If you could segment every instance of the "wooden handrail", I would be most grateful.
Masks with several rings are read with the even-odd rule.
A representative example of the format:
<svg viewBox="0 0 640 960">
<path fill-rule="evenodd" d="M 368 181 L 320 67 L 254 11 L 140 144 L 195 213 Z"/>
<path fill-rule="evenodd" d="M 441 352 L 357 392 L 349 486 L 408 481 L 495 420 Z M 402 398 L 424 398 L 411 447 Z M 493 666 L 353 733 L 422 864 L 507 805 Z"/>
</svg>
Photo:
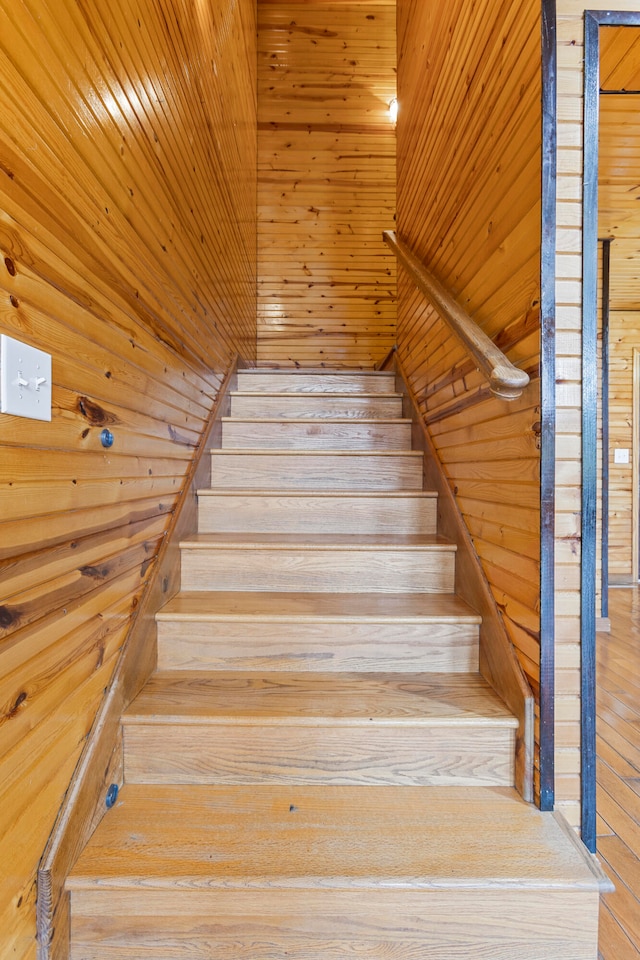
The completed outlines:
<svg viewBox="0 0 640 960">
<path fill-rule="evenodd" d="M 514 366 L 502 352 L 453 298 L 440 282 L 431 274 L 405 243 L 397 238 L 395 231 L 385 230 L 382 237 L 393 251 L 416 285 L 435 308 L 443 319 L 473 357 L 479 368 L 487 378 L 492 393 L 503 399 L 512 400 L 519 397 L 529 382 L 528 374 Z"/>
</svg>

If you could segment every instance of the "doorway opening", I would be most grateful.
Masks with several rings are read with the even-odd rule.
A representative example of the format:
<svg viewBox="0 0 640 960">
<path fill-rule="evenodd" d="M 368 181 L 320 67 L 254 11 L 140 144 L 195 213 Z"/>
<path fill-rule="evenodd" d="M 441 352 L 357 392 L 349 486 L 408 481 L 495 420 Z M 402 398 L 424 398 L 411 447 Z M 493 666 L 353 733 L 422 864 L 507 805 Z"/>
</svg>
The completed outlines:
<svg viewBox="0 0 640 960">
<path fill-rule="evenodd" d="M 638 352 L 640 345 L 640 72 L 640 12 L 587 11 L 585 15 L 584 187 L 583 191 L 582 468 L 581 643 L 581 761 L 582 838 L 590 850 L 595 850 L 596 826 L 595 781 L 595 637 L 598 611 L 606 612 L 608 588 L 613 584 L 637 584 L 639 563 L 638 410 L 640 406 Z M 607 304 L 603 295 L 603 242 L 608 248 L 610 274 Z"/>
</svg>

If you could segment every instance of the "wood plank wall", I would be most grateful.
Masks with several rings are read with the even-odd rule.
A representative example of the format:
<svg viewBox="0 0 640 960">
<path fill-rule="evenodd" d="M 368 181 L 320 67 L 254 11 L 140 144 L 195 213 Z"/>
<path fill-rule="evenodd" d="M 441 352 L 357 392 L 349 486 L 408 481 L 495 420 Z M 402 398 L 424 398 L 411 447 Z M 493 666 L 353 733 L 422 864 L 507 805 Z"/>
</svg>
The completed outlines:
<svg viewBox="0 0 640 960">
<path fill-rule="evenodd" d="M 611 281 L 610 294 L 611 314 L 610 451 L 610 529 L 609 574 L 612 584 L 637 582 L 637 572 L 634 568 L 634 508 L 632 492 L 635 481 L 632 452 L 629 464 L 615 464 L 614 458 L 615 447 L 633 451 L 634 428 L 633 423 L 633 346 L 640 346 L 640 283 L 638 279 L 638 248 L 640 241 L 640 214 L 637 209 L 637 186 L 640 175 L 640 133 L 637 122 L 640 103 L 639 95 L 606 95 L 600 97 L 599 113 L 598 236 L 614 238 L 610 246 L 611 262 Z M 640 79 L 640 27 L 603 27 L 600 32 L 601 89 L 610 90 L 637 90 Z"/>
<path fill-rule="evenodd" d="M 0 416 L 0 956 L 18 959 L 35 957 L 35 869 L 118 654 L 221 380 L 236 353 L 251 361 L 255 356 L 256 29 L 254 0 L 195 2 L 183 0 L 0 0 L 0 331 L 52 353 L 53 417 L 50 423 Z M 98 437 L 104 425 L 116 435 L 112 450 L 104 451 Z"/>
<path fill-rule="evenodd" d="M 259 32 L 258 89 L 259 119 L 258 272 L 259 276 L 258 353 L 260 365 L 336 366 L 369 367 L 385 356 L 395 339 L 395 260 L 381 240 L 381 230 L 394 227 L 395 199 L 395 137 L 387 107 L 396 90 L 395 0 L 258 0 Z"/>
<path fill-rule="evenodd" d="M 634 437 L 633 401 L 634 353 L 640 346 L 640 313 L 636 311 L 613 311 L 610 316 L 610 396 L 609 421 L 610 439 L 609 462 L 610 489 L 609 520 L 609 579 L 612 584 L 636 583 L 639 575 L 632 567 L 632 543 L 634 504 L 633 482 L 635 478 L 633 467 Z M 614 448 L 629 449 L 630 457 L 628 465 L 614 463 Z"/>
<path fill-rule="evenodd" d="M 398 233 L 512 360 L 530 374 L 532 382 L 519 401 L 508 403 L 494 399 L 460 346 L 402 272 L 398 279 L 398 352 L 421 403 L 423 415 L 439 452 L 509 634 L 536 695 L 539 687 L 539 416 L 539 286 L 541 141 L 540 90 L 540 5 L 508 0 L 473 5 L 461 0 L 429 5 L 417 0 L 398 0 Z"/>
</svg>

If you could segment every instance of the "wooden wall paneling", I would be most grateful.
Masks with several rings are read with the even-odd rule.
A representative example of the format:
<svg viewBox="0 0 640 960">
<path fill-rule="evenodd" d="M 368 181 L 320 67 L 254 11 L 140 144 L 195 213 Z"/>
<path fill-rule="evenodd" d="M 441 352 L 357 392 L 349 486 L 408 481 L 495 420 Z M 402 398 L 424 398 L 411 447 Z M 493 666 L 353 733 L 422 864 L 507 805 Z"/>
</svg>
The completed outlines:
<svg viewBox="0 0 640 960">
<path fill-rule="evenodd" d="M 633 409 L 634 389 L 634 350 L 640 342 L 640 313 L 633 311 L 613 311 L 610 316 L 610 395 L 609 418 L 610 442 L 609 563 L 610 582 L 615 584 L 636 582 L 637 576 L 633 569 L 633 530 L 634 506 L 633 467 L 634 435 Z M 616 464 L 614 458 L 615 448 L 630 450 L 630 460 L 628 464 Z"/>
<path fill-rule="evenodd" d="M 512 361 L 524 368 L 533 380 L 520 400 L 510 404 L 493 399 L 474 366 L 432 308 L 423 302 L 401 270 L 398 279 L 398 354 L 463 516 L 507 631 L 533 690 L 539 692 L 540 502 L 540 413 L 539 378 L 541 113 L 540 108 L 540 11 L 511 2 L 493 2 L 477 8 L 461 3 L 434 6 L 398 0 L 398 233 Z"/>
<path fill-rule="evenodd" d="M 620 92 L 638 90 L 637 52 L 640 48 L 640 28 L 631 26 L 604 26 L 600 28 L 601 42 L 601 71 L 600 86 L 604 93 L 600 96 L 599 135 L 599 191 L 598 230 L 601 237 L 615 237 L 615 242 L 611 245 L 612 273 L 611 298 L 612 308 L 618 310 L 633 310 L 640 308 L 640 293 L 635 266 L 640 235 L 640 218 L 636 210 L 637 177 L 640 172 L 640 139 L 637 128 L 637 118 L 640 101 L 639 94 Z"/>
<path fill-rule="evenodd" d="M 633 390 L 632 407 L 633 443 L 631 448 L 632 472 L 631 546 L 631 568 L 635 584 L 640 580 L 640 478 L 640 444 L 638 440 L 638 425 L 640 421 L 640 346 L 636 346 L 633 352 Z"/>
<path fill-rule="evenodd" d="M 608 619 L 609 565 L 609 472 L 610 441 L 609 428 L 610 362 L 609 358 L 610 328 L 610 261 L 611 239 L 599 240 L 600 251 L 598 277 L 599 376 L 598 403 L 599 469 L 598 516 L 600 526 L 598 539 L 600 560 L 598 622 L 597 629 L 602 629 L 605 623 L 610 626 Z"/>
<path fill-rule="evenodd" d="M 13 5 L 9 17 L 4 10 L 5 28 L 13 37 L 12 54 L 24 72 L 19 101 L 31 101 L 35 113 L 37 106 L 37 94 L 34 88 L 47 88 L 46 116 L 40 111 L 39 141 L 42 152 L 51 165 L 49 176 L 59 177 L 68 192 L 67 202 L 71 203 L 82 218 L 90 222 L 95 219 L 99 244 L 107 242 L 119 254 L 124 245 L 113 240 L 121 240 L 121 215 L 113 194 L 130 197 L 130 189 L 116 179 L 115 184 L 109 161 L 116 165 L 118 153 L 116 143 L 109 141 L 98 117 L 74 108 L 74 85 L 81 89 L 80 80 L 68 82 L 78 57 L 59 37 L 31 30 L 28 41 L 20 42 L 30 28 L 24 8 Z M 144 277 L 143 264 L 155 272 L 155 288 L 160 287 L 160 296 L 171 303 L 183 283 L 183 277 L 176 269 L 178 259 L 168 255 L 169 247 L 163 241 L 166 228 L 155 238 L 153 230 L 153 218 L 149 217 L 142 191 L 138 199 L 141 215 L 138 223 L 132 212 L 130 216 L 143 244 L 138 253 L 138 268 Z M 63 142 L 55 152 L 51 144 L 55 142 L 56 130 L 65 114 L 73 118 L 74 126 L 78 127 L 78 140 L 72 152 Z M 82 172 L 90 162 L 94 166 L 99 193 L 90 193 L 92 184 Z M 181 334 L 187 342 L 193 335 L 190 330 L 190 312 L 185 312 Z M 162 270 L 158 272 L 154 247 L 167 261 Z M 126 132 L 121 129 L 119 139 L 126 140 Z M 65 28 L 73 30 L 71 23 L 63 21 Z M 46 16 L 43 12 L 43 28 L 47 26 Z M 57 213 L 59 202 L 52 207 Z"/>
<path fill-rule="evenodd" d="M 235 363 L 230 369 L 220 390 L 191 468 L 188 480 L 157 558 L 156 569 L 137 611 L 106 696 L 101 706 L 38 870 L 38 926 L 39 960 L 66 958 L 68 945 L 68 894 L 63 890 L 66 877 L 106 809 L 105 798 L 111 783 L 122 784 L 122 770 L 119 763 L 121 734 L 120 721 L 123 712 L 139 691 L 155 667 L 156 657 L 155 612 L 180 589 L 180 541 L 197 528 L 197 491 L 210 485 L 211 461 L 209 450 L 219 439 L 222 416 L 228 413 L 228 392 L 235 384 Z"/>
<path fill-rule="evenodd" d="M 407 410 L 413 421 L 413 447 L 424 450 L 425 488 L 438 491 L 438 531 L 457 545 L 456 562 L 456 592 L 470 603 L 483 616 L 480 631 L 480 669 L 485 679 L 492 684 L 519 722 L 516 744 L 515 785 L 525 799 L 531 802 L 534 796 L 534 700 L 515 652 L 515 646 L 510 644 L 499 610 L 476 553 L 472 539 L 466 527 L 418 405 L 416 396 L 409 384 L 401 364 L 396 357 L 398 388 L 404 393 Z"/>
<path fill-rule="evenodd" d="M 256 12 L 253 0 L 193 6 L 181 0 L 138 0 L 114 3 L 29 0 L 0 2 L 0 331 L 52 353 L 53 417 L 49 424 L 0 415 L 0 714 L 0 782 L 4 801 L 0 832 L 5 868 L 0 885 L 0 954 L 22 959 L 36 955 L 35 872 L 48 835 L 133 618 L 157 558 L 211 411 L 234 355 L 255 361 L 256 245 Z M 115 434 L 114 447 L 105 451 L 99 437 L 105 425 Z M 147 655 L 136 664 L 143 674 L 150 661 Z"/>
<path fill-rule="evenodd" d="M 259 29 L 258 91 L 259 114 L 258 243 L 259 283 L 259 362 L 268 365 L 338 365 L 370 367 L 385 356 L 395 339 L 395 261 L 380 239 L 382 229 L 393 225 L 395 210 L 395 131 L 387 116 L 387 104 L 395 94 L 395 3 L 386 2 L 364 7 L 357 2 L 291 1 L 276 4 L 261 0 L 258 5 Z"/>
</svg>

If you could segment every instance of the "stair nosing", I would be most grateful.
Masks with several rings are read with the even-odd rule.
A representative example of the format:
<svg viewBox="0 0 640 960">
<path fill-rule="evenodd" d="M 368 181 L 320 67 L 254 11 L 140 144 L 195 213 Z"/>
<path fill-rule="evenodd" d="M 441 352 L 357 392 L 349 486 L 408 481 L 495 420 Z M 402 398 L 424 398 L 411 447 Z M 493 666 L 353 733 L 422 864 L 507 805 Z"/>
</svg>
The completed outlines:
<svg viewBox="0 0 640 960">
<path fill-rule="evenodd" d="M 568 840 L 553 813 L 543 813 L 523 802 L 513 787 L 495 786 L 460 787 L 269 785 L 231 786 L 126 784 L 113 810 L 106 816 L 66 880 L 67 890 L 141 890 L 208 889 L 215 895 L 221 892 L 277 890 L 312 891 L 317 894 L 366 890 L 393 895 L 393 891 L 419 895 L 434 890 L 575 890 L 599 892 L 602 879 L 595 873 L 591 857 Z M 143 835 L 138 841 L 150 850 L 162 825 L 159 818 L 179 809 L 188 793 L 199 823 L 206 824 L 209 843 L 216 843 L 211 831 L 215 803 L 220 804 L 223 831 L 232 818 L 240 831 L 246 820 L 246 830 L 237 849 L 221 846 L 226 863 L 231 855 L 234 869 L 217 868 L 216 860 L 179 859 L 169 874 L 170 864 L 163 858 L 156 872 L 142 876 L 135 857 L 129 854 L 125 862 L 128 872 L 114 875 L 95 840 L 115 822 L 128 838 L 132 829 L 141 829 L 141 796 L 147 797 L 146 822 L 152 825 L 148 838 Z M 347 872 L 353 853 L 346 839 L 358 842 L 357 823 L 369 810 L 384 811 L 390 808 L 397 810 L 388 832 L 413 839 L 415 850 L 425 853 L 403 871 L 400 863 L 395 870 L 377 862 L 375 845 L 363 860 L 363 871 L 356 875 Z M 268 850 L 251 873 L 253 844 L 263 826 L 276 822 L 276 839 L 286 845 L 290 827 L 298 870 L 274 871 Z M 506 821 L 513 832 L 522 818 L 529 827 L 515 858 L 512 853 L 505 865 L 494 849 Z M 474 845 L 474 871 L 470 874 L 468 858 L 459 855 L 453 860 L 429 856 L 432 841 L 451 843 L 459 849 L 468 833 Z M 321 794 L 339 805 L 326 824 L 318 824 L 315 813 Z M 301 858 L 307 821 L 314 823 L 312 836 L 319 845 L 312 858 Z M 465 812 L 462 824 L 445 813 L 461 805 Z M 309 804 L 310 810 L 299 824 L 290 811 L 305 811 Z M 433 833 L 444 811 L 445 833 Z M 539 845 L 544 857 L 534 857 Z M 314 868 L 317 857 L 322 869 Z"/>
<path fill-rule="evenodd" d="M 419 537 L 425 542 L 419 543 L 384 542 L 384 538 L 396 535 L 382 534 L 370 534 L 371 542 L 357 542 L 361 535 L 355 534 L 344 535 L 345 542 L 330 538 L 340 535 L 326 534 L 247 534 L 245 540 L 239 539 L 244 535 L 235 533 L 202 533 L 180 540 L 179 549 L 202 550 L 269 550 L 278 551 L 295 550 L 305 552 L 343 551 L 348 552 L 393 552 L 400 551 L 421 553 L 432 552 L 454 553 L 458 550 L 455 542 L 441 539 L 437 535 L 430 539 L 430 534 Z M 319 536 L 326 537 L 326 542 L 317 542 Z M 400 541 L 403 535 L 397 535 Z"/>
<path fill-rule="evenodd" d="M 160 715 L 147 715 L 129 710 L 121 716 L 122 726 L 137 725 L 160 726 L 168 724 L 179 726 L 207 726 L 218 727 L 223 726 L 264 727 L 308 727 L 375 728 L 379 727 L 394 728 L 398 727 L 443 728 L 454 727 L 459 728 L 474 727 L 504 729 L 518 729 L 518 720 L 513 717 L 484 717 L 480 715 L 468 717 L 432 718 L 405 718 L 393 717 L 364 719 L 360 718 L 336 717 L 329 715 L 320 715 L 309 717 L 296 717 L 286 714 L 269 717 L 250 717 L 239 715 L 189 715 L 178 713 L 168 713 Z"/>
<path fill-rule="evenodd" d="M 310 622 L 315 623 L 401 623 L 406 624 L 463 623 L 479 625 L 483 618 L 454 593 L 411 595 L 399 594 L 403 601 L 415 606 L 421 601 L 416 598 L 424 597 L 422 602 L 435 607 L 441 598 L 454 599 L 466 607 L 465 612 L 451 613 L 435 613 L 389 614 L 385 616 L 380 614 L 326 613 L 311 613 L 299 611 L 292 613 L 265 613 L 229 612 L 225 613 L 173 612 L 167 609 L 174 603 L 189 603 L 210 595 L 228 597 L 231 603 L 241 597 L 257 607 L 262 596 L 273 598 L 281 605 L 291 598 L 298 601 L 311 596 L 320 605 L 329 597 L 342 597 L 346 606 L 353 607 L 354 594 L 283 593 L 232 591 L 187 591 L 176 594 L 156 615 L 156 620 L 191 622 L 196 619 L 211 622 L 254 621 L 258 619 L 265 622 L 274 623 Z M 380 595 L 363 593 L 360 598 L 381 596 L 386 602 L 393 594 Z"/>
</svg>

